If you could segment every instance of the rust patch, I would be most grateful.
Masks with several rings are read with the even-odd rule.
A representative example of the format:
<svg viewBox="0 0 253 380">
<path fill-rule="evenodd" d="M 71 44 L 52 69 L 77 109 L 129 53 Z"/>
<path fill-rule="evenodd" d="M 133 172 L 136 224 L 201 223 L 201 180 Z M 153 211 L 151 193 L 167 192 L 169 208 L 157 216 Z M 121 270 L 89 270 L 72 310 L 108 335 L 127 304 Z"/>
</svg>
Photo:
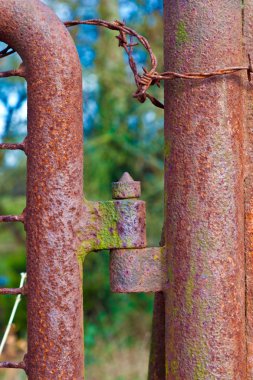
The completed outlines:
<svg viewBox="0 0 253 380">
<path fill-rule="evenodd" d="M 244 156 L 245 160 L 245 180 L 244 184 L 245 198 L 245 251 L 246 259 L 245 263 L 246 275 L 246 318 L 247 340 L 247 367 L 248 371 L 247 376 L 247 380 L 252 380 L 253 376 L 253 178 L 252 174 L 253 164 L 253 135 L 252 131 L 253 123 L 253 89 L 252 84 L 245 81 L 245 132 L 244 136 L 245 140 L 244 150 L 245 154 Z M 246 51 L 249 53 L 253 52 L 252 46 L 253 40 L 252 36 L 253 24 L 253 3 L 245 0 L 243 12 L 244 20 L 243 27 Z"/>
<path fill-rule="evenodd" d="M 163 290 L 165 279 L 165 269 L 164 271 L 165 261 L 164 248 L 160 247 L 156 248 L 151 246 L 151 248 L 137 249 L 112 250 L 110 256 L 110 269 L 111 291 L 118 293 L 147 292 L 158 292 Z"/>
</svg>

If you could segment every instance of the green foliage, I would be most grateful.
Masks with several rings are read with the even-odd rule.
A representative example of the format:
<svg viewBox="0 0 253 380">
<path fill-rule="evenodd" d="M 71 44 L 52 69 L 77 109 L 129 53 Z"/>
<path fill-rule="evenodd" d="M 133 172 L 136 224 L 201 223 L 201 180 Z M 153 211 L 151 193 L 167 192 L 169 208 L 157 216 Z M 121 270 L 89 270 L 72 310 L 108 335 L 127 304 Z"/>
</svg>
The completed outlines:
<svg viewBox="0 0 253 380">
<path fill-rule="evenodd" d="M 86 332 L 85 336 L 86 350 L 86 358 L 87 364 L 91 364 L 95 359 L 92 352 L 98 340 L 102 338 L 108 344 L 113 340 L 117 341 L 119 347 L 130 346 L 137 340 L 142 338 L 145 334 L 150 326 L 150 319 L 146 315 L 151 315 L 153 302 L 153 296 L 145 294 L 133 294 L 129 295 L 121 294 L 114 294 L 110 291 L 109 276 L 109 256 L 108 251 L 100 254 L 91 254 L 86 258 L 84 273 L 84 282 L 86 285 L 84 288 L 84 296 L 85 312 L 87 317 L 85 325 Z"/>
</svg>

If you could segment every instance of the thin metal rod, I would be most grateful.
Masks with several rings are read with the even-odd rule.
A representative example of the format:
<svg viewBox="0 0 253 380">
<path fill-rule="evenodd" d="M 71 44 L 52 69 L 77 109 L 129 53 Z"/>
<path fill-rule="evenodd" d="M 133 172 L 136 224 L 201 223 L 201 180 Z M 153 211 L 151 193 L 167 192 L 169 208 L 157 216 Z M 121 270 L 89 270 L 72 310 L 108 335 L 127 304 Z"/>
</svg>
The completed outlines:
<svg viewBox="0 0 253 380">
<path fill-rule="evenodd" d="M 0 78 L 13 77 L 13 76 L 24 77 L 23 71 L 21 70 L 11 70 L 4 72 L 0 72 Z"/>
<path fill-rule="evenodd" d="M 9 368 L 16 369 L 22 369 L 26 371 L 26 366 L 24 362 L 17 363 L 11 362 L 5 361 L 7 362 L 0 362 L 0 368 L 7 368 L 11 369 Z"/>
<path fill-rule="evenodd" d="M 22 143 L 1 143 L 0 146 L 0 150 L 20 150 L 25 151 L 25 144 L 24 142 Z"/>
<path fill-rule="evenodd" d="M 26 294 L 26 289 L 25 287 L 19 288 L 0 288 L 0 295 L 22 295 Z"/>
<path fill-rule="evenodd" d="M 7 222 L 20 222 L 24 223 L 24 215 L 22 214 L 20 215 L 0 215 L 0 223 Z"/>
<path fill-rule="evenodd" d="M 19 289 L 8 289 L 13 291 L 17 290 L 19 291 L 18 296 L 17 296 L 11 313 L 5 332 L 0 345 L 0 355 L 2 355 L 2 352 L 6 342 L 14 319 L 18 306 L 21 301 L 21 294 L 23 294 L 23 290 L 24 290 L 23 286 L 27 276 L 26 273 L 21 273 L 21 276 L 20 285 Z M 0 292 L 1 294 L 1 289 Z"/>
</svg>

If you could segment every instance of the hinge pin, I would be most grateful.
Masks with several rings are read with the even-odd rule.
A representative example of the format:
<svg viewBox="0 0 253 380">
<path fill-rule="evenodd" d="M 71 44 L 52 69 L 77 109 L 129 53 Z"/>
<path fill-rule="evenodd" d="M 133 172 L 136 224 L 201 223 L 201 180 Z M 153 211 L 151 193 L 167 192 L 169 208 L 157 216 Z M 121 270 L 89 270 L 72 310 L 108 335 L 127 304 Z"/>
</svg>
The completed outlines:
<svg viewBox="0 0 253 380">
<path fill-rule="evenodd" d="M 134 181 L 133 179 L 128 172 L 125 172 L 122 176 L 118 182 L 113 182 L 112 185 L 112 198 L 115 199 L 123 199 L 140 198 L 141 194 L 141 185 L 140 181 Z"/>
</svg>

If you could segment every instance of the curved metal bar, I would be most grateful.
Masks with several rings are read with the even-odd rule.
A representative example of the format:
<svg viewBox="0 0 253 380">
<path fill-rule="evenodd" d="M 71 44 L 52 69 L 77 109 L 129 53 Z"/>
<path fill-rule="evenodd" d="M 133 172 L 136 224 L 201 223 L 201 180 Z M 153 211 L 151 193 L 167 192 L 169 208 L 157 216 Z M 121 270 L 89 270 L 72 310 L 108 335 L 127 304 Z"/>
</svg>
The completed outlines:
<svg viewBox="0 0 253 380">
<path fill-rule="evenodd" d="M 68 31 L 54 13 L 38 0 L 2 0 L 0 4 L 0 28 L 1 40 L 9 45 L 19 53 L 24 62 L 28 89 L 28 127 L 27 150 L 28 155 L 26 224 L 27 236 L 28 308 L 28 354 L 26 358 L 29 380 L 48 379 L 80 380 L 84 378 L 82 284 L 81 265 L 77 257 L 78 241 L 76 232 L 82 208 L 83 190 L 83 152 L 81 68 L 76 50 Z"/>
</svg>

